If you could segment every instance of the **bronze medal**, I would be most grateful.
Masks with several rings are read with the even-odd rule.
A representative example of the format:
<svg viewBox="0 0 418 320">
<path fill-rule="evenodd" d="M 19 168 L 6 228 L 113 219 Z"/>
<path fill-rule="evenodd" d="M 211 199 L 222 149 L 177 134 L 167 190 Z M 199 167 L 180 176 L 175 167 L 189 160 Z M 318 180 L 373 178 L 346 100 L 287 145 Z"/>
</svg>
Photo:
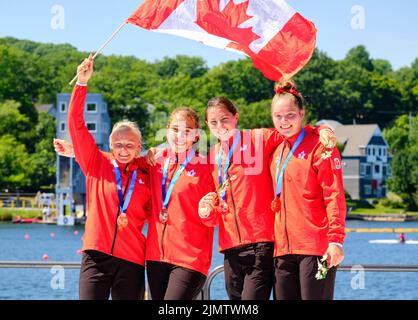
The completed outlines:
<svg viewBox="0 0 418 320">
<path fill-rule="evenodd" d="M 279 211 L 281 207 L 281 202 L 279 197 L 276 197 L 271 203 L 271 209 L 274 213 Z"/>
<path fill-rule="evenodd" d="M 121 213 L 118 217 L 117 219 L 117 223 L 119 231 L 121 231 L 127 227 L 128 223 L 128 219 L 126 214 L 125 213 Z"/>
<path fill-rule="evenodd" d="M 167 209 L 165 209 L 163 208 L 160 213 L 159 216 L 159 221 L 162 223 L 166 223 L 168 219 L 168 214 Z"/>
</svg>

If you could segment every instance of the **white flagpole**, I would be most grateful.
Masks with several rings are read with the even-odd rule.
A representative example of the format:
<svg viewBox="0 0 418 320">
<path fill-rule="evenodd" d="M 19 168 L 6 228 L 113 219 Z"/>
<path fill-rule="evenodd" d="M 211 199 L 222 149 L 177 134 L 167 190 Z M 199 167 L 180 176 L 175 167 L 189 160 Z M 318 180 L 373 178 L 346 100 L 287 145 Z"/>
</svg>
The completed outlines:
<svg viewBox="0 0 418 320">
<path fill-rule="evenodd" d="M 108 39 L 96 52 L 92 58 L 94 60 L 98 54 L 102 53 L 101 52 L 113 39 L 122 29 L 128 22 L 126 20 L 124 23 L 120 25 Z M 78 72 L 77 75 L 73 78 L 69 84 L 70 85 L 72 85 L 77 78 L 79 74 Z"/>
</svg>

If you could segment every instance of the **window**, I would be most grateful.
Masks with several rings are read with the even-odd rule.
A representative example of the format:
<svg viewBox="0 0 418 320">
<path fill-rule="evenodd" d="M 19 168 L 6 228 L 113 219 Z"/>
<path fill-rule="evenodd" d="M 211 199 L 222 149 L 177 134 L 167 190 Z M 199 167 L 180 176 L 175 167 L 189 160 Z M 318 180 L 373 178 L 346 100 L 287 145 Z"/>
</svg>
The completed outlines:
<svg viewBox="0 0 418 320">
<path fill-rule="evenodd" d="M 370 155 L 370 148 L 367 148 L 367 155 Z"/>
<path fill-rule="evenodd" d="M 364 194 L 367 195 L 371 195 L 372 192 L 371 185 L 364 185 Z"/>
<path fill-rule="evenodd" d="M 386 156 L 387 155 L 386 151 L 387 152 L 386 148 L 383 148 L 383 156 Z"/>
<path fill-rule="evenodd" d="M 382 156 L 382 150 L 380 147 L 378 150 L 378 155 L 381 156 Z"/>
<path fill-rule="evenodd" d="M 65 113 L 67 110 L 67 104 L 64 102 L 63 101 L 60 105 L 60 111 L 61 113 Z"/>
<path fill-rule="evenodd" d="M 65 122 L 61 122 L 60 125 L 60 132 L 65 132 L 66 130 L 66 123 Z"/>
<path fill-rule="evenodd" d="M 373 156 L 377 155 L 375 153 L 375 148 L 373 148 Z"/>
<path fill-rule="evenodd" d="M 86 109 L 88 113 L 96 113 L 97 111 L 97 107 L 96 103 L 88 103 Z"/>
<path fill-rule="evenodd" d="M 380 172 L 380 166 L 379 165 L 375 165 L 374 168 L 374 172 L 377 174 L 381 173 Z"/>
<path fill-rule="evenodd" d="M 369 176 L 371 173 L 371 168 L 370 164 L 365 163 L 361 163 L 363 164 L 360 164 L 360 175 L 363 176 Z"/>
<path fill-rule="evenodd" d="M 93 132 L 97 132 L 97 128 L 96 123 L 92 122 L 88 122 L 87 121 L 86 126 L 88 130 L 88 131 Z"/>
<path fill-rule="evenodd" d="M 384 165 L 383 164 L 382 171 L 383 176 L 386 176 L 387 174 L 387 167 L 388 166 Z"/>
</svg>

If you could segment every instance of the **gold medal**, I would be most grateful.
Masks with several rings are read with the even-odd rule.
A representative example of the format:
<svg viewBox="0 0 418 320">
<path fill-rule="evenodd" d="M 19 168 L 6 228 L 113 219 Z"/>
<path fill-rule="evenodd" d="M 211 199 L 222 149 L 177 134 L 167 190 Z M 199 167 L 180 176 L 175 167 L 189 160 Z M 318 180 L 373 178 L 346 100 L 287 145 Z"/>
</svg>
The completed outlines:
<svg viewBox="0 0 418 320">
<path fill-rule="evenodd" d="M 168 219 L 168 214 L 167 209 L 165 209 L 163 208 L 160 213 L 159 216 L 159 221 L 162 223 L 166 223 Z"/>
<path fill-rule="evenodd" d="M 271 210 L 275 213 L 279 211 L 281 207 L 281 202 L 279 197 L 276 197 L 271 203 Z"/>
<path fill-rule="evenodd" d="M 126 214 L 125 213 L 121 213 L 118 217 L 117 219 L 117 223 L 119 231 L 121 231 L 127 227 L 128 223 L 128 219 Z"/>
</svg>

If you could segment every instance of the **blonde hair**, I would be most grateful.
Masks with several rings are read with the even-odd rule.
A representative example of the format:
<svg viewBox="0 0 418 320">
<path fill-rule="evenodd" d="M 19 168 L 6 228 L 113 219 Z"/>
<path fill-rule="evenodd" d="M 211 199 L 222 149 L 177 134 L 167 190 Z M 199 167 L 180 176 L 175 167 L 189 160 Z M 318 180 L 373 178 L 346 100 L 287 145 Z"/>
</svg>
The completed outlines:
<svg viewBox="0 0 418 320">
<path fill-rule="evenodd" d="M 142 146 L 142 135 L 137 124 L 134 122 L 127 120 L 123 120 L 114 124 L 112 131 L 109 137 L 109 144 L 111 144 L 112 138 L 116 133 L 129 131 L 133 133 L 138 136 L 140 146 L 141 144 Z"/>
</svg>

